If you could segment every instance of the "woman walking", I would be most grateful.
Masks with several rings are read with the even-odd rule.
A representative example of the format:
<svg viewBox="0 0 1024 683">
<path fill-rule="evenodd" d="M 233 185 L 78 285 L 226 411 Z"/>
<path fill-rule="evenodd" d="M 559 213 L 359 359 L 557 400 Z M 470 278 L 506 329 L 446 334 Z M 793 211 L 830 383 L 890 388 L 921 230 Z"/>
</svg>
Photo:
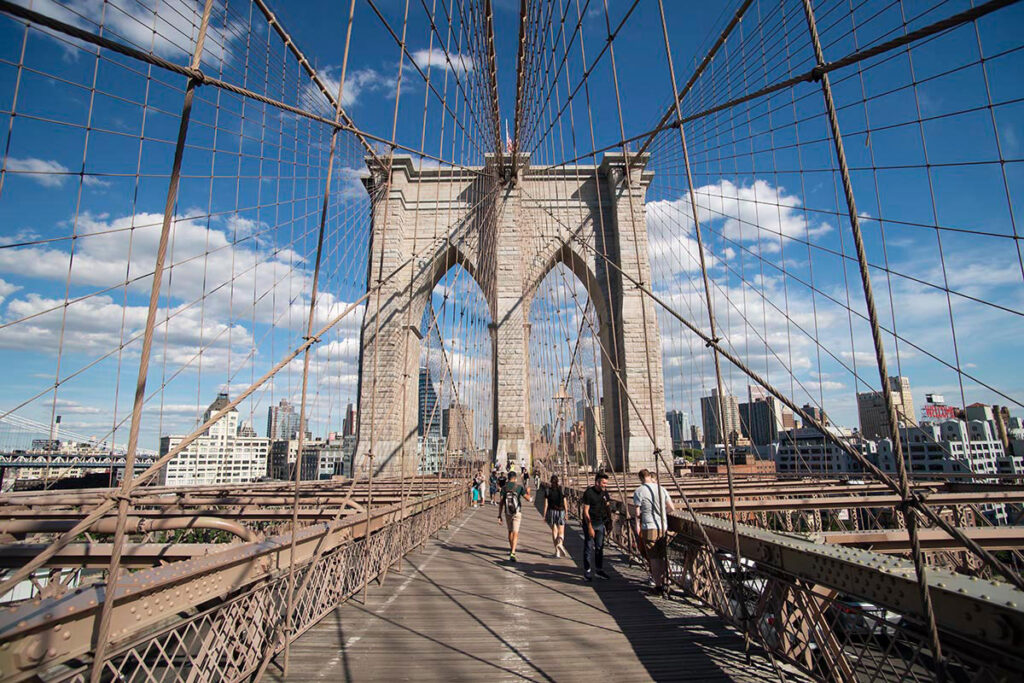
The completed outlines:
<svg viewBox="0 0 1024 683">
<path fill-rule="evenodd" d="M 553 558 L 557 558 L 569 555 L 564 546 L 564 540 L 566 519 L 565 496 L 557 475 L 552 475 L 544 494 L 544 517 L 551 530 L 554 549 Z"/>
</svg>

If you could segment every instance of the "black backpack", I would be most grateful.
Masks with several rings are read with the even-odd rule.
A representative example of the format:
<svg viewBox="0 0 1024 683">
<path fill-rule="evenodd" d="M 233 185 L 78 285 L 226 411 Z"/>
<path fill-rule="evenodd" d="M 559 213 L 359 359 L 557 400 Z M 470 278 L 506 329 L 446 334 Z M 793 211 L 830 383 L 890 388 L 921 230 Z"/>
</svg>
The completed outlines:
<svg viewBox="0 0 1024 683">
<path fill-rule="evenodd" d="M 516 486 L 507 486 L 504 491 L 504 504 L 506 514 L 513 516 L 517 514 L 521 511 L 521 501 Z"/>
</svg>

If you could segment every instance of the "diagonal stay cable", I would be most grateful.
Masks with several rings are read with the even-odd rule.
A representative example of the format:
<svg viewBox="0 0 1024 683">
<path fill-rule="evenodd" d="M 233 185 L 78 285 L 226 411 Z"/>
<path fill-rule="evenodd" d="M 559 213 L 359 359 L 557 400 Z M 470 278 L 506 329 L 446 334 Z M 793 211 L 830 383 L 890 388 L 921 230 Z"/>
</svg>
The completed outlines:
<svg viewBox="0 0 1024 683">
<path fill-rule="evenodd" d="M 0 585 L 0 596 L 7 593 L 83 532 L 87 530 L 100 518 L 116 505 L 119 495 L 130 496 L 134 490 L 152 478 L 170 461 L 202 435 L 207 429 L 225 416 L 311 346 L 321 337 L 359 308 L 375 293 L 389 283 L 407 267 L 414 264 L 425 255 L 436 249 L 446 241 L 443 236 L 426 244 L 423 248 L 401 262 L 378 282 L 369 286 L 366 292 L 347 306 L 301 344 L 287 354 L 239 395 L 230 401 L 161 457 L 155 460 L 151 466 L 131 481 L 130 487 L 118 495 L 110 496 L 92 510 L 82 519 L 33 559 L 9 575 Z M 480 200 L 485 201 L 498 190 L 493 189 Z"/>
<path fill-rule="evenodd" d="M 640 283 L 616 264 L 613 260 L 582 240 L 576 240 L 579 245 L 598 256 L 610 267 L 618 272 L 642 293 L 650 298 L 674 318 L 703 340 L 710 347 L 715 347 L 722 356 L 790 409 L 808 425 L 822 432 L 825 437 L 898 495 L 902 494 L 900 486 L 890 475 L 866 458 L 864 454 L 830 432 L 820 420 L 798 405 L 738 357 L 701 329 L 648 287 Z M 954 538 L 998 573 L 1003 575 L 1019 589 L 1024 590 L 1024 577 L 1013 571 L 989 551 L 947 521 L 928 505 L 924 493 L 912 493 L 908 500 L 908 506 L 922 513 L 928 520 Z M 542 206 L 543 210 L 561 224 L 561 219 Z"/>
</svg>

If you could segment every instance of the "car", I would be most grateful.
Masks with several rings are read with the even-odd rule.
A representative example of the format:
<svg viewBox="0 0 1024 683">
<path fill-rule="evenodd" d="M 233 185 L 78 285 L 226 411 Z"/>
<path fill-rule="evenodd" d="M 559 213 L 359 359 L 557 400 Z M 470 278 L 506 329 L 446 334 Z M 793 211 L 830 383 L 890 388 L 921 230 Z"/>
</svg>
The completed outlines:
<svg viewBox="0 0 1024 683">
<path fill-rule="evenodd" d="M 899 626 L 901 615 L 885 608 L 849 595 L 841 595 L 829 605 L 828 612 L 834 617 L 833 626 L 840 634 L 861 639 L 878 636 L 893 637 L 896 633 Z"/>
</svg>

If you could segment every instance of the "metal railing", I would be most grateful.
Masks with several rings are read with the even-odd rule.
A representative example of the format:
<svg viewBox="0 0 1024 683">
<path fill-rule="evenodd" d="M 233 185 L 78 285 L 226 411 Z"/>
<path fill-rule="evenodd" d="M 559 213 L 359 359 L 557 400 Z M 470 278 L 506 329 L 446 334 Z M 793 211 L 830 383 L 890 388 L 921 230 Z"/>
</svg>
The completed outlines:
<svg viewBox="0 0 1024 683">
<path fill-rule="evenodd" d="M 407 501 L 374 508 L 370 514 L 355 514 L 333 523 L 318 523 L 300 529 L 296 539 L 296 593 L 291 632 L 285 630 L 291 533 L 228 548 L 219 553 L 133 573 L 121 579 L 112 610 L 111 646 L 102 663 L 102 679 L 125 681 L 238 681 L 251 675 L 306 630 L 374 579 L 383 580 L 390 567 L 461 513 L 468 503 L 468 488 L 462 479 L 449 482 L 444 488 Z M 79 588 L 59 598 L 28 601 L 4 614 L 0 632 L 0 678 L 13 681 L 29 680 L 82 681 L 87 679 L 94 648 L 93 634 L 104 598 L 104 584 Z"/>
<path fill-rule="evenodd" d="M 918 593 L 913 563 L 905 559 L 817 541 L 812 535 L 788 534 L 737 523 L 742 560 L 735 560 L 732 522 L 727 519 L 683 510 L 670 514 L 669 573 L 673 584 L 709 608 L 772 658 L 785 662 L 815 679 L 833 681 L 939 681 L 925 620 Z M 1024 632 L 1024 594 L 1008 584 L 982 580 L 930 566 L 929 585 L 942 643 L 946 681 L 1017 680 L 1024 665 L 1016 639 Z M 646 562 L 633 533 L 632 506 L 614 498 L 612 502 L 613 523 L 607 538 L 641 564 Z M 571 514 L 580 516 L 580 497 L 587 483 L 581 481 L 568 488 Z"/>
</svg>

